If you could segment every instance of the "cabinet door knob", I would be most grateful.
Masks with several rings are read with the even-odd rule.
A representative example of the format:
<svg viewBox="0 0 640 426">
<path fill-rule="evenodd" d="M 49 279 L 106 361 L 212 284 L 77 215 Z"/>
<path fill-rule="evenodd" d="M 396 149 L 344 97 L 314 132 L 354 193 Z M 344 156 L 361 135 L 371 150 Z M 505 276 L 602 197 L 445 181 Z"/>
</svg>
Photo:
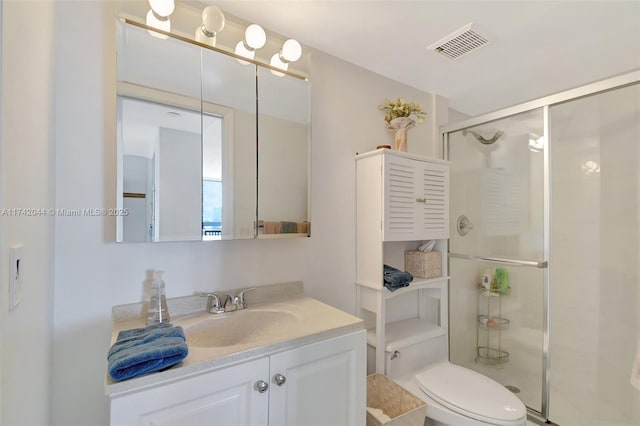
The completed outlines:
<svg viewBox="0 0 640 426">
<path fill-rule="evenodd" d="M 421 203 L 426 203 L 427 201 L 427 199 L 426 198 L 422 198 L 418 197 L 420 198 L 416 198 L 416 202 Z"/>
<path fill-rule="evenodd" d="M 281 386 L 285 384 L 286 380 L 286 377 L 279 373 L 278 373 L 274 375 L 273 379 L 277 386 Z"/>
<path fill-rule="evenodd" d="M 260 380 L 256 382 L 256 388 L 259 393 L 263 393 L 267 391 L 269 387 L 268 383 L 262 380 Z"/>
</svg>

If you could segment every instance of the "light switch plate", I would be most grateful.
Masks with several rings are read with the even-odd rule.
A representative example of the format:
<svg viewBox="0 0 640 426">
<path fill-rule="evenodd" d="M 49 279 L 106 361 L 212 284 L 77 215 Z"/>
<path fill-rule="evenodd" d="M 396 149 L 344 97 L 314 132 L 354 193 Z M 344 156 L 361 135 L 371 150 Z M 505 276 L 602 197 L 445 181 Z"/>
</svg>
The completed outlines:
<svg viewBox="0 0 640 426">
<path fill-rule="evenodd" d="M 23 245 L 17 245 L 10 248 L 10 263 L 9 302 L 9 309 L 10 311 L 16 308 L 20 303 L 22 299 L 24 277 L 24 272 Z"/>
</svg>

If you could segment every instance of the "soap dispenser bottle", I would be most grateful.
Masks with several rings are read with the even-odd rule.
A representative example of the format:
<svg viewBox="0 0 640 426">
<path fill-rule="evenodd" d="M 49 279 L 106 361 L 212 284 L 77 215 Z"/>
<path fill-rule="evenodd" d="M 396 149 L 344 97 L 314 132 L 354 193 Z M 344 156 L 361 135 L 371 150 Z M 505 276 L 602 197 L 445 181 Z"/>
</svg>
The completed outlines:
<svg viewBox="0 0 640 426">
<path fill-rule="evenodd" d="M 484 272 L 481 279 L 481 286 L 483 290 L 488 292 L 492 290 L 492 286 L 493 280 L 492 271 L 490 267 L 487 267 Z"/>
<path fill-rule="evenodd" d="M 151 296 L 149 310 L 148 309 L 147 325 L 170 322 L 170 318 L 166 300 L 165 289 L 165 284 L 162 278 L 163 271 L 153 271 L 153 278 L 151 286 Z"/>
</svg>

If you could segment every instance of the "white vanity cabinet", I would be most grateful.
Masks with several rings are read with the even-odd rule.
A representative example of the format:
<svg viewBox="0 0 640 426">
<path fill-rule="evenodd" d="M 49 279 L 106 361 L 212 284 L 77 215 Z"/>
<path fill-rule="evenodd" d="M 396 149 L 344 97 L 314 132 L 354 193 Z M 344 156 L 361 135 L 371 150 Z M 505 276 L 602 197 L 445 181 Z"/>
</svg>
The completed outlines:
<svg viewBox="0 0 640 426">
<path fill-rule="evenodd" d="M 199 374 L 170 383 L 111 397 L 111 425 L 155 425 L 268 426 L 343 425 L 365 425 L 366 388 L 365 369 L 366 333 L 362 330 L 264 356 L 257 359 Z"/>
<path fill-rule="evenodd" d="M 113 397 L 111 401 L 111 425 L 123 426 L 127 425 L 162 426 L 174 425 L 189 426 L 211 425 L 216 426 L 254 426 L 268 425 L 268 393 L 261 394 L 256 390 L 256 383 L 260 380 L 268 381 L 269 361 L 267 357 L 170 383 L 124 395 Z"/>
<path fill-rule="evenodd" d="M 381 149 L 356 155 L 357 187 L 356 272 L 356 290 L 357 314 L 364 319 L 368 332 L 368 345 L 375 350 L 375 357 L 370 357 L 370 370 L 391 375 L 390 362 L 400 356 L 404 348 L 428 341 L 446 351 L 446 337 L 448 325 L 448 282 L 446 257 L 449 234 L 449 162 L 386 149 Z M 415 250 L 423 240 L 436 240 L 435 249 L 442 254 L 442 277 L 426 279 L 415 277 L 409 286 L 392 292 L 383 287 L 383 264 L 404 270 L 404 251 Z M 389 304 L 402 305 L 392 313 Z"/>
</svg>

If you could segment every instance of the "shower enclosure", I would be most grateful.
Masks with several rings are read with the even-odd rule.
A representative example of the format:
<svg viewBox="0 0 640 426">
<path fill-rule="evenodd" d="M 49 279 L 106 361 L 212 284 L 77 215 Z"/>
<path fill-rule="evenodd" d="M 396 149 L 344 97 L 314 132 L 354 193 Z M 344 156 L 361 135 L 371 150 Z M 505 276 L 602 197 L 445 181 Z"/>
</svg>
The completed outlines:
<svg viewBox="0 0 640 426">
<path fill-rule="evenodd" d="M 640 246 L 640 71 L 635 72 L 445 127 L 443 132 L 444 152 L 451 164 L 451 236 L 449 244 L 450 298 L 450 361 L 494 378 L 520 397 L 534 417 L 567 426 L 609 425 L 628 426 L 640 424 L 640 390 L 633 388 L 629 380 L 640 337 Z"/>
</svg>

